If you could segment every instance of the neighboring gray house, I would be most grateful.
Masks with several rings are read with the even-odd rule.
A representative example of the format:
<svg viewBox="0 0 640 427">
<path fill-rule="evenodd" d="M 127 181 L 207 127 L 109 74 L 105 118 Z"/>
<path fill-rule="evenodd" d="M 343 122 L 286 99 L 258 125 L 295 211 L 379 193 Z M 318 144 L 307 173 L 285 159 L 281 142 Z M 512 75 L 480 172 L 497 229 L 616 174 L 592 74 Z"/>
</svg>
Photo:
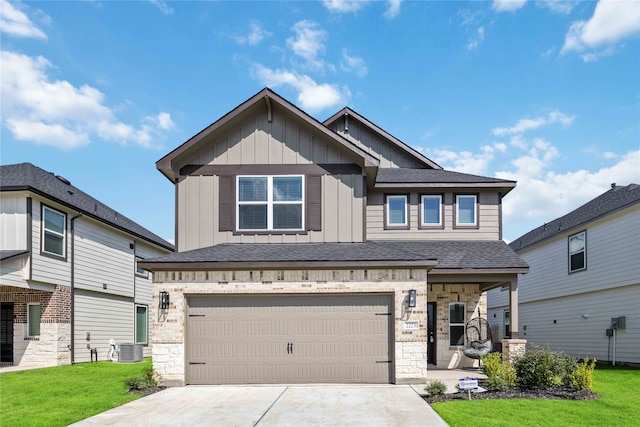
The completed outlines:
<svg viewBox="0 0 640 427">
<path fill-rule="evenodd" d="M 67 180 L 28 163 L 0 166 L 0 299 L 1 317 L 0 362 L 2 366 L 54 366 L 90 360 L 90 349 L 97 348 L 99 360 L 106 359 L 110 339 L 127 343 L 135 342 L 144 344 L 144 355 L 150 355 L 148 332 L 152 285 L 150 273 L 136 266 L 140 260 L 173 252 L 174 246 L 70 184 Z"/>
<path fill-rule="evenodd" d="M 614 355 L 618 362 L 640 363 L 640 186 L 634 183 L 624 187 L 613 184 L 611 189 L 575 210 L 533 230 L 509 244 L 530 266 L 530 272 L 520 280 L 520 336 L 527 339 L 529 344 L 560 350 L 579 358 L 589 357 L 604 361 L 613 361 Z M 489 319 L 499 332 L 499 337 L 509 337 L 509 310 L 506 290 L 496 289 L 488 292 Z M 612 319 L 623 317 L 627 321 L 612 334 Z"/>
<path fill-rule="evenodd" d="M 508 285 L 516 308 L 518 276 L 529 268 L 502 240 L 501 199 L 516 186 L 516 182 L 447 171 L 347 107 L 321 123 L 269 89 L 264 89 L 159 160 L 156 167 L 176 186 L 176 254 L 145 261 L 142 266 L 154 272 L 152 343 L 154 365 L 168 384 L 364 382 L 390 383 L 426 380 L 428 368 L 460 367 L 474 362 L 463 357 L 465 322 L 476 315 L 486 316 L 486 290 Z M 169 297 L 169 305 L 159 306 L 161 294 Z M 522 345 L 522 340 L 512 340 L 513 345 Z"/>
</svg>

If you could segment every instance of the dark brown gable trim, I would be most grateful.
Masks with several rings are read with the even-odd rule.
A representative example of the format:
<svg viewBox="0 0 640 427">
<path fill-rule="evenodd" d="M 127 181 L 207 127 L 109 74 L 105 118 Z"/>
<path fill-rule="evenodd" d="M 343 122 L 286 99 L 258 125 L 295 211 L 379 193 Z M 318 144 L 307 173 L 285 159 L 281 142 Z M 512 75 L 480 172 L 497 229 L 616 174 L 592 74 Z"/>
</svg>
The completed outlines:
<svg viewBox="0 0 640 427">
<path fill-rule="evenodd" d="M 212 176 L 216 175 L 220 176 L 243 175 L 291 175 L 295 174 L 310 175 L 322 175 L 324 174 L 337 175 L 341 174 L 362 175 L 362 169 L 359 165 L 352 163 L 347 163 L 339 164 L 299 164 L 293 165 L 289 164 L 283 165 L 270 164 L 216 165 L 187 165 L 180 169 L 180 175 L 199 176 Z"/>
<path fill-rule="evenodd" d="M 219 224 L 219 231 L 234 231 L 235 227 L 235 176 L 220 176 L 219 181 L 219 216 L 218 220 Z"/>
<path fill-rule="evenodd" d="M 306 175 L 306 229 L 309 231 L 320 231 L 322 227 L 321 203 L 322 197 L 322 176 L 318 175 Z"/>
</svg>

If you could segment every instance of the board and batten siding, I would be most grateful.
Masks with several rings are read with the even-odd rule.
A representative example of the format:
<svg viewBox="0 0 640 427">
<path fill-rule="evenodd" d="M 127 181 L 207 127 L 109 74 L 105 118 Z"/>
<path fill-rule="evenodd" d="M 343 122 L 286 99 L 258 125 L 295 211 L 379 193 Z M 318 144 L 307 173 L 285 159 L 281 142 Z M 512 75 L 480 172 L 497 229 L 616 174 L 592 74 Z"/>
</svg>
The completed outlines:
<svg viewBox="0 0 640 427">
<path fill-rule="evenodd" d="M 87 347 L 87 343 L 91 348 L 98 348 L 98 360 L 106 360 L 109 347 L 109 340 L 114 339 L 117 344 L 126 343 L 133 343 L 135 339 L 135 306 L 131 298 L 78 289 L 75 295 L 75 362 L 90 362 L 90 351 Z M 144 356 L 150 356 L 149 346 L 144 346 Z M 90 332 L 90 341 L 86 340 L 86 332 Z"/>
<path fill-rule="evenodd" d="M 498 193 L 479 193 L 479 201 L 478 212 L 479 228 L 454 228 L 454 193 L 444 193 L 444 212 L 443 217 L 444 229 L 419 229 L 420 213 L 420 194 L 430 194 L 426 192 L 417 192 L 413 191 L 410 195 L 409 218 L 410 230 L 384 230 L 384 202 L 385 192 L 376 190 L 369 192 L 367 199 L 366 216 L 367 223 L 366 235 L 369 240 L 402 239 L 416 239 L 469 240 L 498 240 L 500 235 L 500 220 L 499 197 Z M 401 192 L 397 194 L 406 194 Z"/>
<path fill-rule="evenodd" d="M 331 127 L 332 130 L 354 143 L 362 149 L 380 159 L 380 168 L 424 168 L 424 164 L 418 161 L 412 156 L 382 137 L 374 133 L 367 127 L 350 117 L 348 131 L 345 130 L 345 124 L 344 120 L 337 120 Z"/>
<path fill-rule="evenodd" d="M 0 195 L 0 247 L 4 250 L 16 250 L 27 249 L 27 226 L 28 222 L 27 207 L 27 199 L 25 195 L 8 193 Z"/>
<path fill-rule="evenodd" d="M 362 175 L 323 175 L 321 179 L 322 197 L 321 201 L 322 219 L 321 231 L 310 230 L 300 234 L 235 234 L 231 231 L 219 231 L 219 176 L 189 176 L 178 183 L 178 250 L 183 251 L 205 247 L 223 243 L 296 243 L 319 242 L 363 242 L 363 213 L 365 186 Z"/>
</svg>

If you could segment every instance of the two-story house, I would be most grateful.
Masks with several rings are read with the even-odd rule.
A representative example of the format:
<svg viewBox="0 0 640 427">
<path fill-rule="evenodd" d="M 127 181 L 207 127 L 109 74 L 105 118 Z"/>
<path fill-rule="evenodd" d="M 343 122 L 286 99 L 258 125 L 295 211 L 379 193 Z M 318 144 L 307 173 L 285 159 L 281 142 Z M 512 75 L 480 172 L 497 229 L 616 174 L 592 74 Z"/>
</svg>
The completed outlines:
<svg viewBox="0 0 640 427">
<path fill-rule="evenodd" d="M 560 350 L 579 358 L 589 357 L 600 360 L 640 364 L 640 185 L 617 186 L 612 184 L 611 189 L 569 213 L 532 230 L 509 244 L 530 266 L 531 271 L 520 280 L 520 337 L 526 338 L 529 344 Z M 488 292 L 489 319 L 501 338 L 510 335 L 510 314 L 506 293 L 498 289 Z"/>
<path fill-rule="evenodd" d="M 486 290 L 507 284 L 516 306 L 518 276 L 529 268 L 501 239 L 501 199 L 516 186 L 515 182 L 448 171 L 347 107 L 321 123 L 269 89 L 265 88 L 159 160 L 156 167 L 175 185 L 177 253 L 143 262 L 142 266 L 154 272 L 154 298 L 165 297 L 164 305 L 152 304 L 153 365 L 169 384 L 353 382 L 393 383 L 426 380 L 428 367 L 460 367 L 471 361 L 464 358 L 465 322 L 476 315 L 486 317 Z"/>
<path fill-rule="evenodd" d="M 110 338 L 118 342 L 143 344 L 144 355 L 151 355 L 148 339 L 152 285 L 150 273 L 136 264 L 144 259 L 172 253 L 173 245 L 85 193 L 64 178 L 28 163 L 0 166 L 0 252 L 1 364 L 31 367 L 60 365 L 91 360 L 91 349 L 95 349 L 100 360 L 106 360 Z"/>
</svg>

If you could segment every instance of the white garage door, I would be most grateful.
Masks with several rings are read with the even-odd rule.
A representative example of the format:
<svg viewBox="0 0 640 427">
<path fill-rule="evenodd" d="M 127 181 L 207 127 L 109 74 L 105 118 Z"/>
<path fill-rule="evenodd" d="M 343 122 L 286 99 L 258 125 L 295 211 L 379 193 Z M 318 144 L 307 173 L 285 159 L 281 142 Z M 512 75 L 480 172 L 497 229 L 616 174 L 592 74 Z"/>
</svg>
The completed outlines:
<svg viewBox="0 0 640 427">
<path fill-rule="evenodd" d="M 307 383 L 324 382 L 353 383 L 392 383 L 391 327 L 393 322 L 391 296 L 378 294 L 352 294 L 308 295 L 194 296 L 188 298 L 187 341 L 187 382 L 193 384 Z"/>
</svg>

